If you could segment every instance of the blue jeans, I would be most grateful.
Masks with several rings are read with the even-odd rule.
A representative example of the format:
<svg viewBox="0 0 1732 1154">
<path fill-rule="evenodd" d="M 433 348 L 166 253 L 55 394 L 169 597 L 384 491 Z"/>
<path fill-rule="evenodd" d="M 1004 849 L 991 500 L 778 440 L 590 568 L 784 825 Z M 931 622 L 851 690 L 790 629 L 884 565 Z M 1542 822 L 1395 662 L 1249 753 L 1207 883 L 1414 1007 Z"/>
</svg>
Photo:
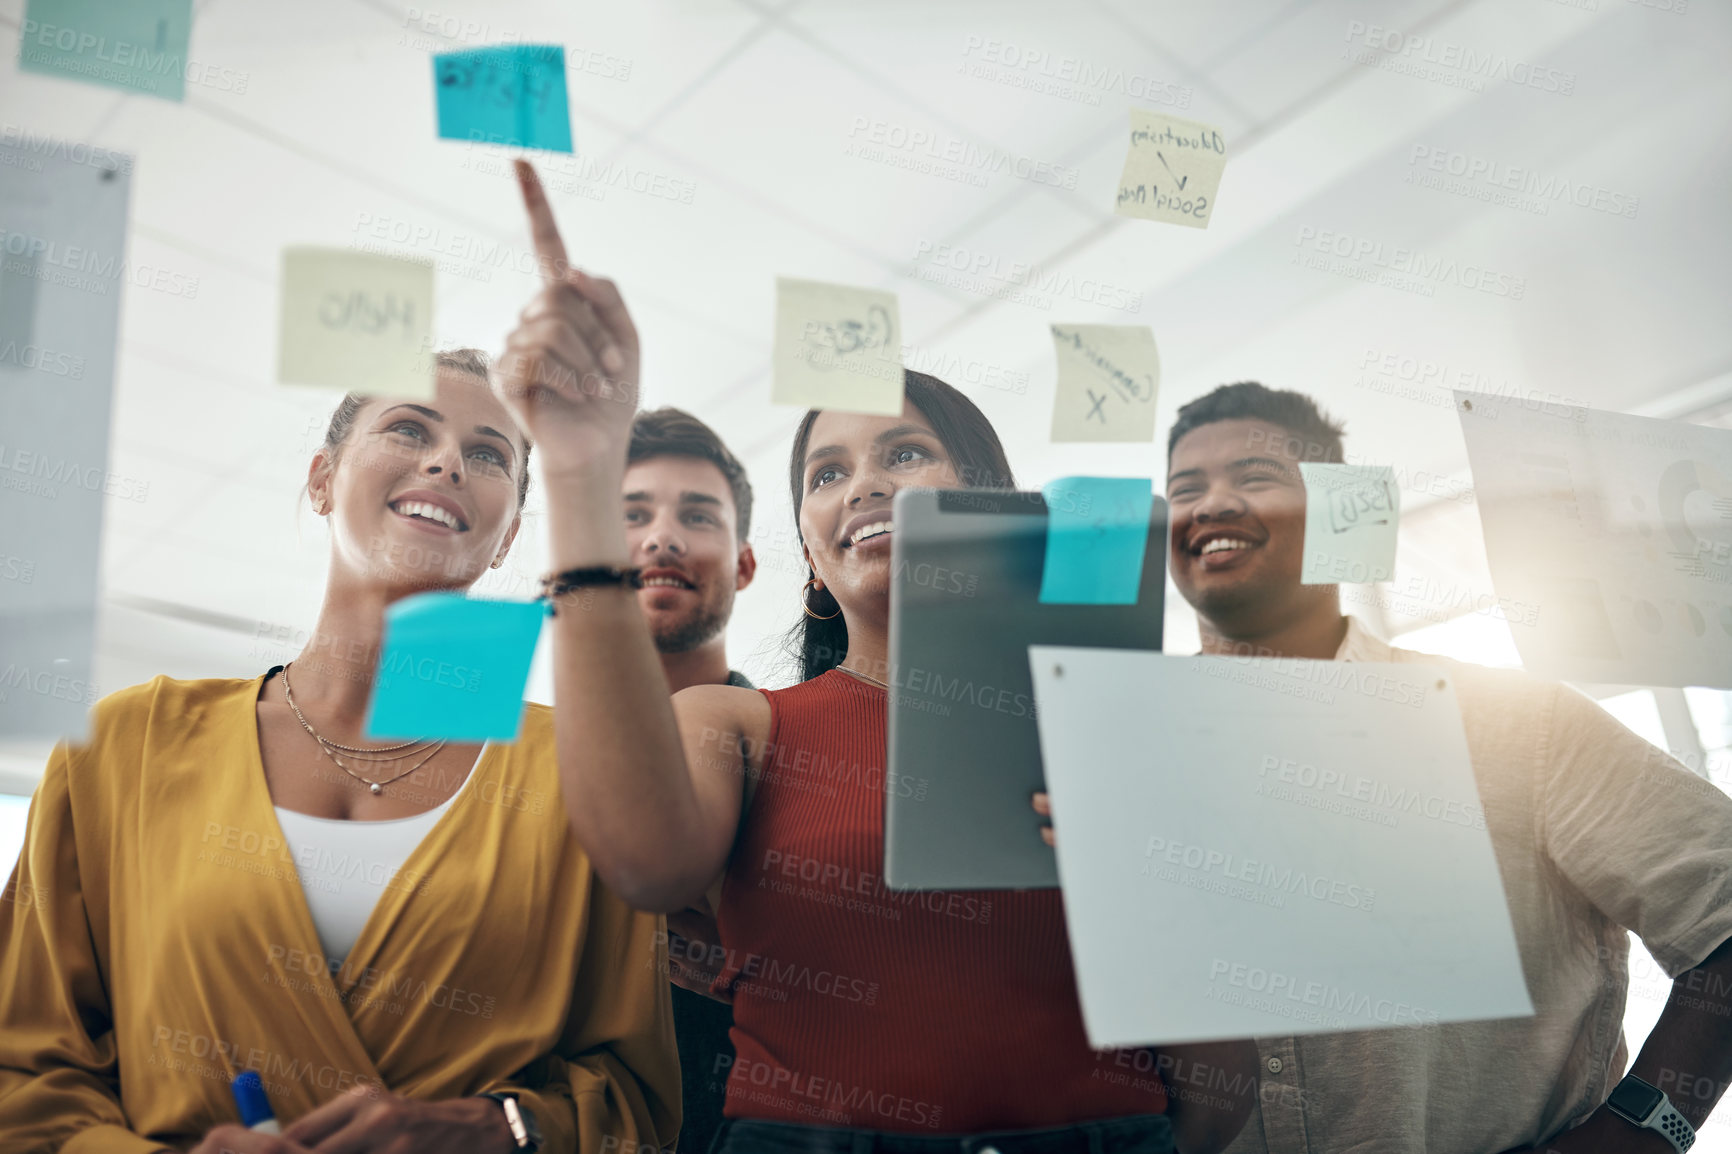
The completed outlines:
<svg viewBox="0 0 1732 1154">
<path fill-rule="evenodd" d="M 707 1154 L 993 1154 L 1141 1154 L 1174 1154 L 1175 1148 L 1170 1125 L 1163 1115 L 1142 1115 L 1090 1122 L 1059 1128 L 943 1136 L 931 1136 L 744 1120 L 725 1120 Z"/>
</svg>

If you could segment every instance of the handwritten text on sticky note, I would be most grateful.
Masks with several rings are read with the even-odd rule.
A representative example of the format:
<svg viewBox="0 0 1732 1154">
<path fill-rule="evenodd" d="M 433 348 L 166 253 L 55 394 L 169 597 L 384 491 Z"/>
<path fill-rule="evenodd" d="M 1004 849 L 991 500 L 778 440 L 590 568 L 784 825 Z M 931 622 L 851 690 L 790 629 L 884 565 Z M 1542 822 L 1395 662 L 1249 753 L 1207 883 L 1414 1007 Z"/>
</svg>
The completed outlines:
<svg viewBox="0 0 1732 1154">
<path fill-rule="evenodd" d="M 558 45 L 507 45 L 439 55 L 433 57 L 439 137 L 571 153 L 573 149 L 565 71 L 565 50 Z"/>
<path fill-rule="evenodd" d="M 1302 584 L 1371 583 L 1390 580 L 1394 572 L 1399 518 L 1399 492 L 1391 467 L 1305 462 L 1300 465 L 1307 494 Z"/>
<path fill-rule="evenodd" d="M 1219 130 L 1202 123 L 1166 116 L 1135 107 L 1130 109 L 1130 139 L 1125 165 L 1119 182 L 1115 208 L 1116 214 L 1200 228 L 1207 227 L 1225 165 L 1226 145 Z"/>
<path fill-rule="evenodd" d="M 1051 326 L 1056 351 L 1057 379 L 1051 437 L 1054 442 L 1147 442 L 1153 439 L 1159 372 L 1158 352 L 1150 328 L 1139 325 L 1083 325 L 1055 324 Z"/>
<path fill-rule="evenodd" d="M 455 593 L 430 593 L 405 598 L 387 607 L 384 647 L 374 685 L 365 732 L 369 739 L 515 740 L 521 720 L 524 690 L 546 609 L 545 603 L 472 600 Z"/>
<path fill-rule="evenodd" d="M 1048 527 L 1039 602 L 1043 604 L 1133 605 L 1138 601 L 1153 498 L 1150 478 L 1063 477 L 1043 485 L 1042 494 L 1048 508 Z"/>
<path fill-rule="evenodd" d="M 434 396 L 431 320 L 433 311 L 433 266 L 429 263 L 340 249 L 301 247 L 284 250 L 279 338 L 279 378 L 283 383 L 329 387 L 371 395 L 397 395 L 425 398 Z"/>
<path fill-rule="evenodd" d="M 882 415 L 899 415 L 903 408 L 903 373 L 898 303 L 895 294 L 869 289 L 778 277 L 772 396 L 773 403 Z"/>
<path fill-rule="evenodd" d="M 29 0 L 22 24 L 19 63 L 22 70 L 139 92 L 174 101 L 183 101 L 185 82 L 190 70 L 202 80 L 214 72 L 232 87 L 236 79 L 227 69 L 213 69 L 187 57 L 192 15 L 190 0 Z"/>
</svg>

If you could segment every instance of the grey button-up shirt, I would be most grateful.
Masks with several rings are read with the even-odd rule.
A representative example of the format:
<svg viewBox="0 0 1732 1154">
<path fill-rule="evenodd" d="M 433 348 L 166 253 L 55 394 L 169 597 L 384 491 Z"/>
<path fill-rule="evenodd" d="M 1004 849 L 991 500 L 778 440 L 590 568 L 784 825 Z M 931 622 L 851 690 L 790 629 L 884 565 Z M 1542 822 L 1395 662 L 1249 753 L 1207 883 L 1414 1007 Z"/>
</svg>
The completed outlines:
<svg viewBox="0 0 1732 1154">
<path fill-rule="evenodd" d="M 1258 1040 L 1259 1107 L 1227 1154 L 1491 1154 L 1553 1136 L 1598 1108 L 1623 1073 L 1629 1056 L 1623 1035 L 1629 931 L 1636 933 L 1672 978 L 1692 968 L 1732 935 L 1732 798 L 1664 755 L 1575 690 L 1514 671 L 1493 670 L 1390 647 L 1352 621 L 1337 660 L 1430 663 L 1452 669 L 1475 775 L 1509 904 L 1534 1017 Z"/>
</svg>

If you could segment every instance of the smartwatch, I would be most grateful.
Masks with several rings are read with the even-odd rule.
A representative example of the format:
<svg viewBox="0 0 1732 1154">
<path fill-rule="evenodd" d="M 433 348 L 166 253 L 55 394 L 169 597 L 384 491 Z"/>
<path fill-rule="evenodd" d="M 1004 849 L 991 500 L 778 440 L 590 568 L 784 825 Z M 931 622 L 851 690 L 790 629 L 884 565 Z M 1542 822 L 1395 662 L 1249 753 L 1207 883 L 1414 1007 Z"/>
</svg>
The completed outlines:
<svg viewBox="0 0 1732 1154">
<path fill-rule="evenodd" d="M 1611 1111 L 1637 1127 L 1658 1131 L 1681 1154 L 1692 1146 L 1696 1138 L 1695 1130 L 1672 1105 L 1664 1092 L 1634 1075 L 1625 1075 L 1605 1103 Z"/>
<path fill-rule="evenodd" d="M 494 1100 L 502 1107 L 517 1150 L 532 1154 L 540 1150 L 543 1140 L 533 1112 L 521 1105 L 516 1095 L 503 1092 L 486 1092 L 476 1096 Z"/>
</svg>

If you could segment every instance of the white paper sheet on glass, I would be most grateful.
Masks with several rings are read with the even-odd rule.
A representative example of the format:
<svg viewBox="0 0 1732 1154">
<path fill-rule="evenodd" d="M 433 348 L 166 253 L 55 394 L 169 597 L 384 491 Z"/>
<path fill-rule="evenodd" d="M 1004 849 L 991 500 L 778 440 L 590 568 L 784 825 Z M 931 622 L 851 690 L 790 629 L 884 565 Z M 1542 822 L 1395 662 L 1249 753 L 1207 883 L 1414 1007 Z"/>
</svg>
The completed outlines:
<svg viewBox="0 0 1732 1154">
<path fill-rule="evenodd" d="M 1133 651 L 1034 646 L 1030 650 L 1046 779 L 1051 794 L 1068 928 L 1088 1036 L 1096 1047 L 1342 1031 L 1530 1015 L 1531 1005 L 1449 675 L 1422 665 L 1171 656 Z"/>
<path fill-rule="evenodd" d="M 105 150 L 38 140 L 24 146 L 0 145 L 0 226 L 8 237 L 0 258 L 0 639 L 0 738 L 84 739 L 88 709 L 100 693 L 92 676 L 104 495 L 136 497 L 137 481 L 111 473 L 108 452 L 118 310 L 125 286 L 126 228 L 131 159 Z"/>
<path fill-rule="evenodd" d="M 1510 628 L 1526 668 L 1548 676 L 1599 683 L 1732 688 L 1732 430 L 1456 391 L 1455 401 L 1470 461 L 1491 572 L 1498 596 L 1533 608 Z"/>
</svg>

